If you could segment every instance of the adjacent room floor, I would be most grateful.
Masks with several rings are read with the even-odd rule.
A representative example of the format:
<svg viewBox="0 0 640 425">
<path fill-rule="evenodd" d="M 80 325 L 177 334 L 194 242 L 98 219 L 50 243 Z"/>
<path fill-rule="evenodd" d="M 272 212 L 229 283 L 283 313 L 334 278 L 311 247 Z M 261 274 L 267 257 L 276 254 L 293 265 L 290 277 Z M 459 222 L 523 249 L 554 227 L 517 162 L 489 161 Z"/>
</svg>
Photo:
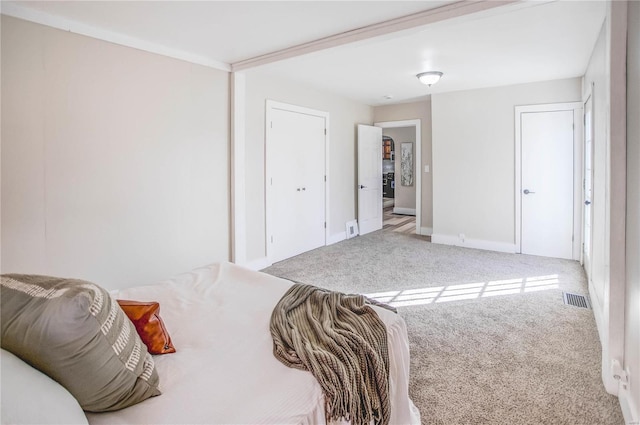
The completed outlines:
<svg viewBox="0 0 640 425">
<path fill-rule="evenodd" d="M 416 216 L 397 214 L 393 213 L 393 205 L 383 208 L 383 231 L 388 231 L 412 235 L 426 241 L 430 241 L 432 237 L 419 235 L 416 234 Z"/>
<path fill-rule="evenodd" d="M 592 310 L 563 304 L 563 291 L 584 295 L 588 294 L 584 272 L 579 263 L 567 260 L 485 251 L 427 243 L 414 235 L 382 230 L 309 252 L 276 264 L 264 270 L 268 273 L 344 292 L 364 293 L 396 306 L 407 323 L 411 354 L 410 396 L 420 411 L 425 424 L 624 424 L 617 398 L 606 393 L 601 380 L 601 349 Z"/>
</svg>

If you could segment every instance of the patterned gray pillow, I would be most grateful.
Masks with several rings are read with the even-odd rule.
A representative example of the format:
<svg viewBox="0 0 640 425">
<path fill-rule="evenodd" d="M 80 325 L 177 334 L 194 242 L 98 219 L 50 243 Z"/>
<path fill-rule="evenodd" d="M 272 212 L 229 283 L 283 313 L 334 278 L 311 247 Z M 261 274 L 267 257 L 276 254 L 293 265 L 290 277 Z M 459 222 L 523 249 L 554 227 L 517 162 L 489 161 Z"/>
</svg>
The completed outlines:
<svg viewBox="0 0 640 425">
<path fill-rule="evenodd" d="M 158 387 L 159 379 L 152 357 L 148 353 L 131 322 L 106 290 L 90 282 L 44 276 L 7 274 L 1 276 L 0 336 L 1 346 L 62 384 L 78 401 L 84 410 L 94 412 L 118 410 L 160 394 Z"/>
</svg>

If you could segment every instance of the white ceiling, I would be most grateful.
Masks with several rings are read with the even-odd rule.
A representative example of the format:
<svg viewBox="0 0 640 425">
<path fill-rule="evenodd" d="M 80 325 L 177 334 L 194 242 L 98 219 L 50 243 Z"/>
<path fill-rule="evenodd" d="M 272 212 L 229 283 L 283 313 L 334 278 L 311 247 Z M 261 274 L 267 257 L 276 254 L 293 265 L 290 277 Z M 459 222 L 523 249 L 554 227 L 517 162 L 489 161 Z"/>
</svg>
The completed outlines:
<svg viewBox="0 0 640 425">
<path fill-rule="evenodd" d="M 600 1 L 556 1 L 519 3 L 453 19 L 406 31 L 301 56 L 262 66 L 251 72 L 261 71 L 304 82 L 373 105 L 413 100 L 435 93 L 576 77 L 584 74 L 604 19 L 606 3 Z M 421 84 L 415 77 L 419 72 L 435 70 L 445 73 L 439 83 L 429 87 Z M 393 96 L 391 100 L 384 99 L 388 95 Z"/>
<path fill-rule="evenodd" d="M 583 75 L 605 15 L 605 1 L 526 1 L 421 27 L 345 45 L 265 65 L 247 72 L 266 72 L 310 84 L 371 105 L 413 100 L 431 93 L 572 77 Z M 88 34 L 129 45 L 151 46 L 150 51 L 186 54 L 177 56 L 200 63 L 230 64 L 336 34 L 448 4 L 456 1 L 116 1 L 44 1 L 30 2 L 2 1 L 2 13 Z M 414 75 L 425 70 L 439 70 L 445 73 L 443 79 L 431 88 L 421 85 Z M 383 99 L 385 95 L 393 95 L 392 101 Z"/>
<path fill-rule="evenodd" d="M 429 0 L 425 1 L 1 1 L 6 4 L 38 11 L 94 27 L 198 55 L 229 64 L 335 34 L 454 2 Z"/>
</svg>

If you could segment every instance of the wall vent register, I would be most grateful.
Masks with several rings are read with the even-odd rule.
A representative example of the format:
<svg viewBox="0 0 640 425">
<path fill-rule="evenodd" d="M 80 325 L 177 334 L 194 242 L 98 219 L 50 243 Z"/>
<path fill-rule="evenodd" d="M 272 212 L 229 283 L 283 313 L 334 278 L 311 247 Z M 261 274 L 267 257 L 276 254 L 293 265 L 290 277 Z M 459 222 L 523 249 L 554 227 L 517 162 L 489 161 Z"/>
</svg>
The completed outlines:
<svg viewBox="0 0 640 425">
<path fill-rule="evenodd" d="M 591 308 L 590 304 L 588 300 L 585 296 L 571 293 L 563 292 L 563 296 L 564 304 L 582 308 L 590 309 Z"/>
</svg>

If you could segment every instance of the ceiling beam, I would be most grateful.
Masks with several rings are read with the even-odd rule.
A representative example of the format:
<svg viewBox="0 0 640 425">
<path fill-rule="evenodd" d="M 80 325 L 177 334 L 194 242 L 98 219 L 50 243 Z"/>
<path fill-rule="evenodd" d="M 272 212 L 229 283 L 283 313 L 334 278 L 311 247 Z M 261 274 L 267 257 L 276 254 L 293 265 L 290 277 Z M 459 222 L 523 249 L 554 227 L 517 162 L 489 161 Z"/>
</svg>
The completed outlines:
<svg viewBox="0 0 640 425">
<path fill-rule="evenodd" d="M 329 36 L 312 41 L 233 63 L 231 67 L 231 71 L 240 71 L 322 50 L 347 44 L 362 40 L 385 35 L 438 22 L 511 4 L 520 0 L 497 0 L 493 1 L 473 0 L 464 0 L 437 8 L 423 11 L 356 29 Z"/>
</svg>

